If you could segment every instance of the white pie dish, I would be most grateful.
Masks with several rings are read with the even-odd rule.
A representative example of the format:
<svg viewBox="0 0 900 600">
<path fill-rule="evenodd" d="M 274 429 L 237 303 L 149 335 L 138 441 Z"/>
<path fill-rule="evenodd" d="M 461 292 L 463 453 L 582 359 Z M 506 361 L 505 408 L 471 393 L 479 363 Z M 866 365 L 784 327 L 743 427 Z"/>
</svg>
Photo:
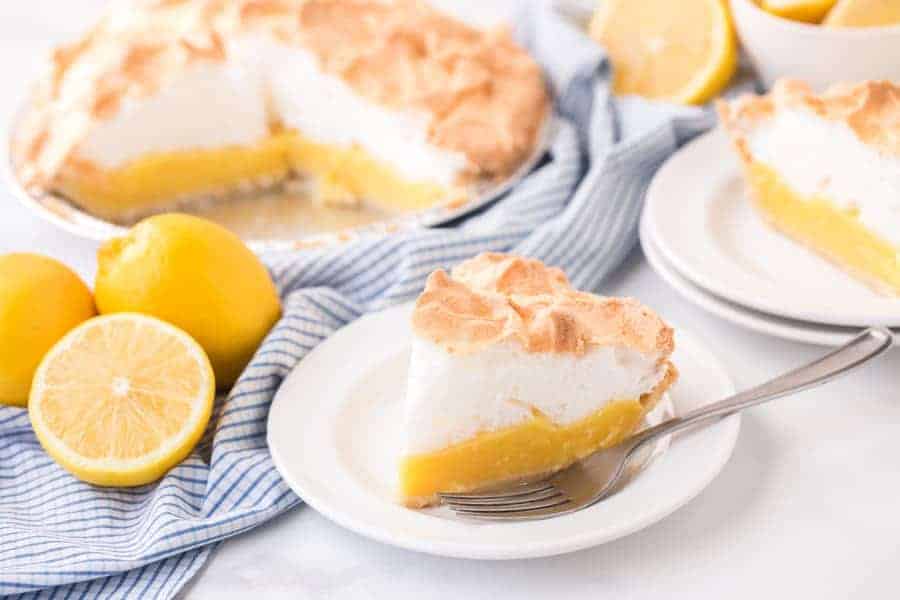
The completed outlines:
<svg viewBox="0 0 900 600">
<path fill-rule="evenodd" d="M 442 224 L 484 207 L 514 186 L 544 156 L 555 132 L 552 102 L 538 65 L 506 35 L 494 36 L 451 24 L 466 20 L 477 29 L 504 24 L 516 15 L 515 3 L 506 1 L 492 6 L 435 0 L 439 11 L 400 7 L 381 16 L 379 2 L 351 6 L 367 17 L 356 30 L 343 27 L 344 6 L 330 3 L 169 3 L 130 7 L 114 5 L 80 45 L 59 45 L 11 123 L 6 166 L 15 195 L 42 216 L 77 235 L 100 241 L 119 234 L 142 215 L 178 210 L 209 218 L 235 231 L 258 250 L 280 249 Z M 145 185 L 160 164 L 141 172 L 142 161 L 187 151 L 214 151 L 249 148 L 272 163 L 253 166 L 240 154 L 231 162 L 233 180 L 198 175 L 198 182 L 182 191 Z M 506 56 L 518 66 L 482 90 L 503 90 L 523 84 L 523 94 L 465 94 L 452 111 L 439 108 L 436 98 L 456 98 L 461 87 L 444 84 L 445 70 L 463 69 L 461 62 L 441 63 L 438 55 L 454 45 L 481 43 L 504 44 L 504 53 L 464 52 L 465 62 L 498 69 L 490 57 Z M 311 166 L 296 143 L 279 147 L 281 138 L 295 133 L 302 142 L 324 145 L 335 164 Z M 465 127 L 440 127 L 441 118 L 463 118 L 467 107 L 486 120 L 482 138 L 473 142 Z M 412 37 L 433 36 L 422 53 L 378 53 L 383 44 L 405 43 L 404 26 Z M 436 69 L 420 79 L 391 75 L 406 72 L 407 63 Z M 110 188 L 106 179 L 134 167 L 141 173 L 125 178 L 132 183 Z M 346 57 L 374 61 L 360 75 L 346 65 Z M 489 110 L 492 103 L 523 117 L 507 120 Z M 333 34 L 343 43 L 315 42 Z"/>
</svg>

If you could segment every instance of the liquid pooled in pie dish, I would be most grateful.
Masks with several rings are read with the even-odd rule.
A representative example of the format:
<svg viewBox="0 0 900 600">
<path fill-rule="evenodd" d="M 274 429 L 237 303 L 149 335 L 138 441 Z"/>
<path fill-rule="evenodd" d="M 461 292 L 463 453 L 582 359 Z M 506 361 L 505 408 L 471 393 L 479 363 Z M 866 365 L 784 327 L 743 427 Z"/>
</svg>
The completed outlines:
<svg viewBox="0 0 900 600">
<path fill-rule="evenodd" d="M 416 0 L 130 0 L 116 3 L 98 25 L 77 42 L 57 48 L 16 133 L 13 146 L 19 178 L 33 190 L 60 193 L 96 215 L 120 222 L 183 204 L 268 186 L 297 175 L 311 180 L 315 197 L 323 203 L 351 206 L 366 201 L 386 210 L 414 210 L 446 202 L 464 202 L 478 184 L 505 178 L 532 154 L 549 105 L 540 68 L 503 30 L 477 30 Z"/>
<path fill-rule="evenodd" d="M 450 273 L 440 270 L 431 274 L 412 314 L 413 339 L 405 404 L 405 446 L 399 467 L 400 501 L 414 508 L 436 503 L 438 492 L 462 492 L 557 471 L 600 448 L 611 446 L 630 436 L 677 378 L 677 371 L 669 359 L 674 349 L 674 331 L 649 309 L 633 299 L 602 297 L 574 289 L 562 271 L 519 256 L 486 253 L 462 263 Z"/>
</svg>

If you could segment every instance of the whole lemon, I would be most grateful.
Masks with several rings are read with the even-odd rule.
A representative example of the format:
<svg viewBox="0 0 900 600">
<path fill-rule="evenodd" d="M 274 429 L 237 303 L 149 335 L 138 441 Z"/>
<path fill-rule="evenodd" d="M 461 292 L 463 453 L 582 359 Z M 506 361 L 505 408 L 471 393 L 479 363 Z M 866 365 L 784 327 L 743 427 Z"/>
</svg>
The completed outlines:
<svg viewBox="0 0 900 600">
<path fill-rule="evenodd" d="M 69 331 L 96 314 L 93 297 L 90 291 L 80 278 L 66 266 L 53 259 L 35 254 L 15 253 L 0 256 L 0 403 L 26 406 L 34 372 L 47 351 Z"/>
<path fill-rule="evenodd" d="M 98 269 L 95 286 L 97 305 L 101 313 L 136 312 L 154 316 L 181 328 L 198 341 L 210 358 L 219 388 L 224 389 L 233 384 L 281 313 L 279 297 L 266 269 L 254 253 L 235 235 L 221 226 L 200 218 L 178 214 L 166 214 L 146 219 L 134 226 L 126 236 L 110 240 L 98 251 Z"/>
</svg>

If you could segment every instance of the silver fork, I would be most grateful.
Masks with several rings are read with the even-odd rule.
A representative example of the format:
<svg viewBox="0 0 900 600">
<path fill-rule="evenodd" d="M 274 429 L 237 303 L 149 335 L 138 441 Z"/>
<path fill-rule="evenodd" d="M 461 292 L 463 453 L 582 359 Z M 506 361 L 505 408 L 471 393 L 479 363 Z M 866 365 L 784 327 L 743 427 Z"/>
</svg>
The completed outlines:
<svg viewBox="0 0 900 600">
<path fill-rule="evenodd" d="M 849 372 L 885 352 L 892 344 L 893 334 L 886 328 L 870 328 L 840 348 L 805 366 L 730 397 L 671 419 L 642 431 L 617 446 L 596 452 L 555 475 L 537 482 L 509 485 L 494 491 L 479 493 L 443 493 L 439 495 L 443 503 L 460 515 L 469 518 L 508 521 L 544 519 L 581 510 L 603 500 L 616 491 L 628 463 L 646 445 L 659 438 L 698 425 L 708 424 L 743 410 L 793 393 L 820 385 Z"/>
</svg>

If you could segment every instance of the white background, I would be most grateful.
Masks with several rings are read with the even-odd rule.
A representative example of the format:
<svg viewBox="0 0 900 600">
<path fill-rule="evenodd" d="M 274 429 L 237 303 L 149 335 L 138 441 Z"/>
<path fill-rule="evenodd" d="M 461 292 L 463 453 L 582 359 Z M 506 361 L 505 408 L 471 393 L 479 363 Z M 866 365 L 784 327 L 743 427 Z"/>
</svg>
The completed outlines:
<svg viewBox="0 0 900 600">
<path fill-rule="evenodd" d="M 900 545 L 900 351 L 874 365 L 829 386 L 755 409 L 746 415 L 734 457 L 719 477 L 696 500 L 663 521 L 635 535 L 594 549 L 548 559 L 496 563 L 437 558 L 398 550 L 362 538 L 328 522 L 309 508 L 300 508 L 258 530 L 226 542 L 185 593 L 185 597 L 224 600 L 235 598 L 362 598 L 475 600 L 505 598 L 591 599 L 724 598 L 897 598 Z M 766 338 L 712 318 L 675 296 L 636 253 L 601 292 L 637 296 L 661 312 L 667 319 L 701 337 L 708 346 L 719 349 L 740 388 L 749 386 L 815 357 L 822 349 Z M 48 45 L 78 33 L 92 22 L 103 3 L 98 0 L 5 0 L 0 8 L 0 110 L 5 127 Z M 50 254 L 73 266 L 88 282 L 93 279 L 95 245 L 69 235 L 31 216 L 4 187 L 0 188 L 0 252 L 29 250 Z"/>
</svg>

